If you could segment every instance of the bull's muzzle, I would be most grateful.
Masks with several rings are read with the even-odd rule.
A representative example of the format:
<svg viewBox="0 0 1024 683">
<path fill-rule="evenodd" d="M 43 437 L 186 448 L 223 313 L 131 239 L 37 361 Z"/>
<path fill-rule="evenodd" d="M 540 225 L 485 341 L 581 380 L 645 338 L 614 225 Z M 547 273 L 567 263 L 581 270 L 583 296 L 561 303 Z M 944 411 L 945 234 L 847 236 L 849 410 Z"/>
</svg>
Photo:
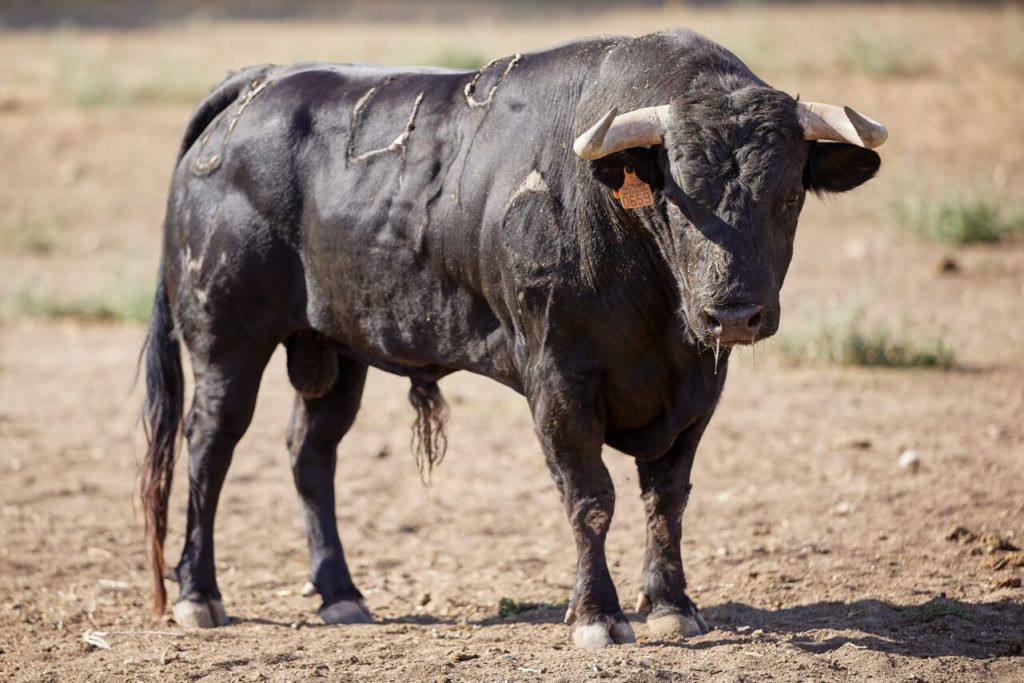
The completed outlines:
<svg viewBox="0 0 1024 683">
<path fill-rule="evenodd" d="M 754 343 L 758 338 L 764 321 L 763 305 L 738 305 L 709 307 L 702 310 L 702 321 L 710 335 L 719 343 L 723 345 Z"/>
</svg>

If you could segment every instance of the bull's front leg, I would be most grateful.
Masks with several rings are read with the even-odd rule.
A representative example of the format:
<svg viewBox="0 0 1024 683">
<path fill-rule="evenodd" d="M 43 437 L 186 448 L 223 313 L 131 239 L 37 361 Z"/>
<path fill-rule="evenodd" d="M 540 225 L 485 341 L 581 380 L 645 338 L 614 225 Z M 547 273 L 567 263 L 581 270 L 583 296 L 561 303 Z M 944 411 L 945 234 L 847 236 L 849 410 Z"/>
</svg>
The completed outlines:
<svg viewBox="0 0 1024 683">
<path fill-rule="evenodd" d="M 697 446 L 707 424 L 709 416 L 681 434 L 670 451 L 656 461 L 638 461 L 639 482 L 647 517 L 645 556 L 637 612 L 648 613 L 647 624 L 653 635 L 690 637 L 707 633 L 709 629 L 701 613 L 686 593 L 686 582 L 681 555 L 681 521 L 691 488 L 690 474 Z"/>
<path fill-rule="evenodd" d="M 621 609 L 605 556 L 605 538 L 613 516 L 615 492 L 611 478 L 602 461 L 603 430 L 594 412 L 574 403 L 561 391 L 549 391 L 532 402 L 535 424 L 550 469 L 562 498 L 574 536 L 578 554 L 576 580 L 565 620 L 572 628 L 573 639 L 578 647 L 596 648 L 614 644 L 635 642 L 635 636 Z"/>
</svg>

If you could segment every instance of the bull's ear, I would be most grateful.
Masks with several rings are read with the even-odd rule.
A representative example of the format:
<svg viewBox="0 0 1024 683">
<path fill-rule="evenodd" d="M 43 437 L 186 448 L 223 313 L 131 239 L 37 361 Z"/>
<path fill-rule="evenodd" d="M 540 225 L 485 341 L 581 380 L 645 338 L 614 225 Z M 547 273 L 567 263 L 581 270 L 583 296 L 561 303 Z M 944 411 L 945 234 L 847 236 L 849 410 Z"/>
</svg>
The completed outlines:
<svg viewBox="0 0 1024 683">
<path fill-rule="evenodd" d="M 807 190 L 817 193 L 836 193 L 851 190 L 874 177 L 880 166 L 880 157 L 876 152 L 852 144 L 824 142 L 814 142 L 804 171 L 804 186 Z"/>
<path fill-rule="evenodd" d="M 617 190 L 623 185 L 625 168 L 630 166 L 639 178 L 655 189 L 661 189 L 663 182 L 663 176 L 657 162 L 657 155 L 654 149 L 644 148 L 633 148 L 612 154 L 590 162 L 591 172 L 596 180 L 611 189 Z"/>
</svg>

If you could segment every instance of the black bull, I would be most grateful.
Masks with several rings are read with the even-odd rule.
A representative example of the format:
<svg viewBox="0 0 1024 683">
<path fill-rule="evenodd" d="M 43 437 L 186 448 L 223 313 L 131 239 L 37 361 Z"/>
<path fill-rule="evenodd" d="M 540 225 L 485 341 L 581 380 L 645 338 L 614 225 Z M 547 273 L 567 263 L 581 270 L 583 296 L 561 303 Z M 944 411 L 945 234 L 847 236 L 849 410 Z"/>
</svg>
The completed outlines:
<svg viewBox="0 0 1024 683">
<path fill-rule="evenodd" d="M 312 583 L 323 598 L 320 614 L 328 623 L 370 622 L 370 615 L 350 575 L 336 528 L 334 478 L 337 445 L 356 417 L 368 365 L 411 378 L 421 465 L 427 472 L 443 452 L 443 404 L 436 381 L 460 369 L 488 376 L 525 395 L 578 546 L 577 578 L 567 616 L 578 645 L 591 646 L 633 641 L 605 560 L 604 541 L 613 513 L 614 489 L 600 454 L 605 443 L 635 457 L 648 520 L 640 609 L 654 633 L 692 635 L 708 628 L 686 591 L 679 539 L 695 450 L 722 392 L 732 339 L 723 340 L 720 318 L 740 308 L 749 343 L 773 333 L 778 325 L 778 294 L 790 259 L 796 220 L 807 192 L 845 191 L 872 177 L 880 164 L 876 153 L 852 145 L 804 141 L 792 97 L 768 87 L 728 51 L 689 32 L 672 32 L 638 38 L 602 37 L 496 61 L 477 72 L 315 64 L 247 69 L 228 78 L 197 109 L 185 135 L 170 190 L 159 281 L 145 349 L 149 449 L 143 466 L 142 489 L 158 612 L 165 607 L 163 543 L 178 427 L 182 424 L 189 448 L 189 499 L 185 545 L 178 566 L 165 572 L 181 584 L 174 614 L 184 626 L 227 624 L 215 575 L 213 529 L 218 496 L 236 444 L 250 423 L 262 372 L 279 343 L 287 348 L 289 376 L 297 392 L 287 443 L 308 537 Z M 573 155 L 572 141 L 614 105 L 623 110 L 671 103 L 671 119 L 661 144 L 626 149 L 589 163 Z M 629 169 L 653 188 L 654 205 L 625 211 L 611 195 Z M 191 355 L 196 391 L 185 421 L 179 339 Z"/>
</svg>

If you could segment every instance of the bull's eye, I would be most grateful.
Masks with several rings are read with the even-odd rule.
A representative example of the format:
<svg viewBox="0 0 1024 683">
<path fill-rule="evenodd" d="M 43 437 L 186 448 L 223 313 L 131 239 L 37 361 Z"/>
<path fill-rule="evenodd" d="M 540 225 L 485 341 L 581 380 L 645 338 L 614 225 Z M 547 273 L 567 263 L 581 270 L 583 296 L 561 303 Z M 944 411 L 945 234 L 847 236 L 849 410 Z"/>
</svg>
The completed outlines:
<svg viewBox="0 0 1024 683">
<path fill-rule="evenodd" d="M 786 202 L 786 206 L 789 210 L 795 208 L 799 205 L 802 193 L 798 190 L 793 192 L 787 197 Z"/>
</svg>

